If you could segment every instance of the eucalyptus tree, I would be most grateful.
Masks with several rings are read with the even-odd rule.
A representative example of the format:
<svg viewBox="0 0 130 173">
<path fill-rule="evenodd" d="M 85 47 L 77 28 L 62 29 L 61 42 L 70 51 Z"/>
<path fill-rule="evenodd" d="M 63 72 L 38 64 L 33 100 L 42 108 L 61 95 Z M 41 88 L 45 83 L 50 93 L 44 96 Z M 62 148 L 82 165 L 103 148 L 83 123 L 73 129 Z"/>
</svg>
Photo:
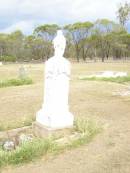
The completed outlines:
<svg viewBox="0 0 130 173">
<path fill-rule="evenodd" d="M 51 53 L 52 53 L 52 43 L 51 43 L 56 33 L 56 32 L 60 27 L 58 25 L 54 24 L 44 24 L 46 25 L 41 25 L 36 28 L 35 29 L 33 34 L 34 34 L 36 38 L 42 38 L 44 41 L 45 42 L 44 47 L 44 54 L 47 60 L 49 58 Z"/>
<path fill-rule="evenodd" d="M 79 61 L 81 55 L 84 61 L 86 58 L 85 54 L 86 38 L 90 36 L 91 32 L 91 27 L 92 29 L 93 25 L 91 22 L 77 22 L 79 23 L 70 24 L 65 26 L 64 29 L 66 29 L 71 33 L 72 39 L 72 44 L 74 45 L 76 54 L 76 58 L 79 63 Z"/>
<path fill-rule="evenodd" d="M 7 40 L 8 36 L 7 34 L 2 34 L 1 32 L 0 37 L 0 57 L 2 57 L 2 56 L 7 54 L 8 52 L 7 48 L 8 42 Z"/>
<path fill-rule="evenodd" d="M 86 42 L 87 40 L 86 49 L 86 54 L 92 61 L 92 58 L 95 62 L 96 60 L 96 59 L 99 53 L 98 52 L 99 48 L 98 50 L 99 46 L 99 41 L 100 37 L 98 33 L 98 32 L 99 31 L 94 29 L 92 32 L 91 36 L 88 38 L 87 38 Z"/>
<path fill-rule="evenodd" d="M 122 58 L 126 58 L 125 59 L 130 56 L 130 34 L 129 34 L 126 32 L 122 32 L 118 33 L 114 33 L 113 40 L 113 54 L 116 59 Z"/>
<path fill-rule="evenodd" d="M 25 37 L 21 31 L 20 30 L 16 30 L 18 31 L 15 31 L 10 34 L 9 33 L 7 40 L 8 38 L 8 53 L 13 56 L 18 60 L 22 58 L 23 54 L 24 49 L 23 51 L 23 45 L 24 37 Z"/>
<path fill-rule="evenodd" d="M 117 17 L 119 20 L 120 23 L 124 28 L 127 22 L 130 18 L 130 3 L 126 2 L 124 4 L 120 4 L 120 6 L 117 12 Z"/>
<path fill-rule="evenodd" d="M 113 39 L 113 35 L 111 34 L 115 31 L 116 32 L 121 29 L 120 25 L 115 23 L 116 22 L 111 21 L 107 19 L 100 19 L 95 22 L 94 28 L 94 32 L 93 32 L 96 37 L 97 37 L 96 44 L 97 42 L 97 47 L 99 54 L 100 58 L 101 57 L 103 63 L 106 56 L 107 60 L 111 54 L 112 45 Z"/>
<path fill-rule="evenodd" d="M 126 57 L 130 57 L 130 34 L 128 33 L 127 33 L 122 36 L 123 38 L 122 39 L 123 41 L 126 45 Z"/>
<path fill-rule="evenodd" d="M 37 38 L 33 35 L 28 35 L 30 36 L 26 36 L 24 43 L 24 48 L 26 57 L 24 58 L 27 60 L 44 60 L 45 56 L 44 53 L 44 49 L 45 43 L 43 39 L 41 38 Z"/>
</svg>

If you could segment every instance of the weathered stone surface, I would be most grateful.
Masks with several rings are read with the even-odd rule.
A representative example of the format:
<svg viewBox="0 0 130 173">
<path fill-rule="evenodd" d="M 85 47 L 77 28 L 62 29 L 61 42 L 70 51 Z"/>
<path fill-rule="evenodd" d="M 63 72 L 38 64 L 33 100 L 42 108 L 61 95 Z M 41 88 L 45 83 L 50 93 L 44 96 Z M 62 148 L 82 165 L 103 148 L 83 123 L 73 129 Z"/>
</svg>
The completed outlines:
<svg viewBox="0 0 130 173">
<path fill-rule="evenodd" d="M 15 142 L 13 141 L 5 141 L 3 145 L 3 149 L 7 151 L 10 151 L 15 149 Z"/>
<path fill-rule="evenodd" d="M 32 131 L 32 126 L 25 126 L 25 127 L 14 129 L 1 132 L 0 133 L 0 139 L 2 139 L 13 138 L 17 136 L 21 133 L 27 133 L 28 131 Z"/>
<path fill-rule="evenodd" d="M 45 75 L 44 96 L 44 102 L 41 109 L 37 112 L 36 117 L 36 121 L 44 126 L 46 126 L 49 128 L 67 128 L 71 126 L 73 126 L 74 116 L 70 113 L 69 109 L 68 100 L 69 89 L 70 71 L 70 62 L 65 58 L 63 56 L 66 44 L 66 40 L 62 32 L 63 31 L 58 31 L 56 36 L 53 41 L 55 52 L 54 51 L 54 56 L 48 59 L 45 63 Z"/>
<path fill-rule="evenodd" d="M 114 77 L 112 78 L 122 77 L 126 77 L 128 75 L 127 72 L 122 72 L 118 71 L 120 72 L 114 71 L 101 71 L 103 72 L 98 72 L 95 74 L 83 76 L 80 76 L 79 79 L 83 79 L 87 77 L 88 78 L 97 77 L 98 78 L 102 78 L 103 77 L 107 78 Z"/>
<path fill-rule="evenodd" d="M 63 129 L 59 129 L 49 128 L 44 126 L 37 122 L 34 122 L 33 125 L 33 132 L 35 136 L 44 138 L 47 137 L 53 136 L 57 138 L 58 138 L 71 134 L 73 132 L 73 128 L 72 127 Z"/>
</svg>

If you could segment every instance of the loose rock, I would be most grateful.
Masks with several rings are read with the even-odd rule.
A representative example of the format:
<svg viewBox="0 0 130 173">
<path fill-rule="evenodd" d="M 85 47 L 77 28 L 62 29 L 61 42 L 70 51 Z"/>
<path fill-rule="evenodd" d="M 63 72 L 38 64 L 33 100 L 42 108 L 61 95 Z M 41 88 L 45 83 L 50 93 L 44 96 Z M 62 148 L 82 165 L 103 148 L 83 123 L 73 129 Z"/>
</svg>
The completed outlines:
<svg viewBox="0 0 130 173">
<path fill-rule="evenodd" d="M 15 149 L 15 143 L 12 141 L 5 141 L 3 145 L 3 149 L 7 151 L 10 151 Z"/>
<path fill-rule="evenodd" d="M 31 134 L 27 135 L 25 134 L 21 134 L 19 137 L 19 143 L 21 144 L 25 142 L 32 141 L 33 137 L 33 135 Z"/>
</svg>

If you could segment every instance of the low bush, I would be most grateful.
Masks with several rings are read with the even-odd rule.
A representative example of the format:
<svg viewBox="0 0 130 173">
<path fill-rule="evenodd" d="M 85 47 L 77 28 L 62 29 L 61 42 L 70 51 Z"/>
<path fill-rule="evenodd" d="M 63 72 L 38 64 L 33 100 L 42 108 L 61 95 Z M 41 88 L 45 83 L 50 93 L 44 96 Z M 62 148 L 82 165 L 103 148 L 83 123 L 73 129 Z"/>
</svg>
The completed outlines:
<svg viewBox="0 0 130 173">
<path fill-rule="evenodd" d="M 0 61 L 7 62 L 15 62 L 16 61 L 16 57 L 7 55 L 5 56 L 0 56 Z"/>
<path fill-rule="evenodd" d="M 18 78 L 16 79 L 10 79 L 4 80 L 0 80 L 0 88 L 14 86 L 27 85 L 34 83 L 33 82 L 31 78 L 22 78 L 24 79 L 20 78 L 22 79 Z"/>
</svg>

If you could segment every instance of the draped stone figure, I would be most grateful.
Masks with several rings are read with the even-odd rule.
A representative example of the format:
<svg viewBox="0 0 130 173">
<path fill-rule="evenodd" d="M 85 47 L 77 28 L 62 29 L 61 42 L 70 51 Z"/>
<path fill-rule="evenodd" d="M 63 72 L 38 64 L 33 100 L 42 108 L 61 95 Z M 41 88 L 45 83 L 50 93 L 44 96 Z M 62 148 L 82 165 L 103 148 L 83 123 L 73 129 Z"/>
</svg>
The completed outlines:
<svg viewBox="0 0 130 173">
<path fill-rule="evenodd" d="M 61 30 L 58 30 L 56 36 L 53 41 L 54 48 L 55 52 L 54 51 L 54 56 L 47 60 L 45 64 L 45 75 L 44 96 L 44 101 L 41 110 L 37 112 L 36 119 L 37 122 L 44 126 L 51 128 L 57 129 L 61 128 L 72 127 L 74 118 L 73 115 L 69 112 L 68 99 L 69 90 L 70 70 L 70 62 L 65 58 L 63 56 L 66 44 L 66 40 Z"/>
</svg>

